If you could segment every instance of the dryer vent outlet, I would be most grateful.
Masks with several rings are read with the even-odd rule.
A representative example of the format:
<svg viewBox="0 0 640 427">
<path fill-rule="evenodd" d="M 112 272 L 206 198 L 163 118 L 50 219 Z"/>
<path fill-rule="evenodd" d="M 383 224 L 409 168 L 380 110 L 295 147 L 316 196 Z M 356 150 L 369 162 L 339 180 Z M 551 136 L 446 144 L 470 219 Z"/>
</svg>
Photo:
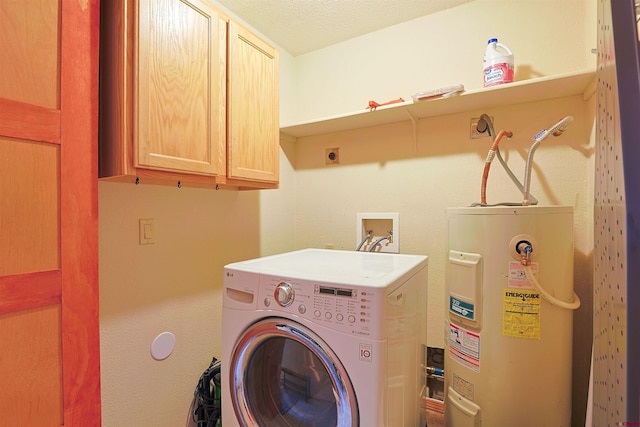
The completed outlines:
<svg viewBox="0 0 640 427">
<path fill-rule="evenodd" d="M 478 123 L 480 119 L 481 118 L 472 118 L 470 121 L 470 139 L 474 139 L 491 138 L 491 135 L 485 130 L 484 132 L 480 132 L 478 129 Z M 492 122 L 493 121 L 493 117 L 491 117 Z"/>
</svg>

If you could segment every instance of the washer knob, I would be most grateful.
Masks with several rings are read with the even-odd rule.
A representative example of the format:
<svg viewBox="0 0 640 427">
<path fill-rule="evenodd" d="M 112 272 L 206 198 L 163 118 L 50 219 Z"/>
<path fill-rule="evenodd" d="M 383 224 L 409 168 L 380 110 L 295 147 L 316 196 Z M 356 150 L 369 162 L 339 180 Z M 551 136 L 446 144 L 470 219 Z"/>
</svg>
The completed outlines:
<svg viewBox="0 0 640 427">
<path fill-rule="evenodd" d="M 274 297 L 278 304 L 283 307 L 287 307 L 291 305 L 295 298 L 295 293 L 292 285 L 286 282 L 282 282 L 277 285 L 274 293 Z"/>
</svg>

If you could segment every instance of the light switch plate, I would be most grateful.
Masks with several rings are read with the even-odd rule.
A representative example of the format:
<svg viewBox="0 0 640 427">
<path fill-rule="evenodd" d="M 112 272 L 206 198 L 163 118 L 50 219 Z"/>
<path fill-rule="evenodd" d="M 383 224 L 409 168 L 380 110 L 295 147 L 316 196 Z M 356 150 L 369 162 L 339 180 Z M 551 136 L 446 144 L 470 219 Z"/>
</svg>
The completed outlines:
<svg viewBox="0 0 640 427">
<path fill-rule="evenodd" d="M 148 218 L 146 219 L 139 219 L 139 244 L 142 245 L 155 244 L 155 224 L 153 218 Z"/>
</svg>

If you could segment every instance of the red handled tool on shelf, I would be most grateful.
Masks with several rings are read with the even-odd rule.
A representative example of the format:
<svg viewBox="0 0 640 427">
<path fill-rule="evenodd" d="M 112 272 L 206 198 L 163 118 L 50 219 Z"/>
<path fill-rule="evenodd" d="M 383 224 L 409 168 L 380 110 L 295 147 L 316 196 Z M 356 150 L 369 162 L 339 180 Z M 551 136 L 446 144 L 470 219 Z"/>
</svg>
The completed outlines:
<svg viewBox="0 0 640 427">
<path fill-rule="evenodd" d="M 367 108 L 371 111 L 377 110 L 375 109 L 378 107 L 397 103 L 404 102 L 404 98 L 399 98 L 394 100 L 393 100 L 383 103 L 377 103 L 376 101 L 372 100 L 369 101 L 368 106 Z"/>
</svg>

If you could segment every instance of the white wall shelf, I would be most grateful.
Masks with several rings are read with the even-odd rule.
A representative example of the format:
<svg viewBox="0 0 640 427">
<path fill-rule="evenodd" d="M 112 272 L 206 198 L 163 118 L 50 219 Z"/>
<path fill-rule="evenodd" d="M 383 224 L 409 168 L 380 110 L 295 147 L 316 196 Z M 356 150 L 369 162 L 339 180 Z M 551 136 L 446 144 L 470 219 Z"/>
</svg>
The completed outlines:
<svg viewBox="0 0 640 427">
<path fill-rule="evenodd" d="M 363 110 L 357 112 L 327 117 L 317 120 L 282 126 L 280 130 L 281 134 L 296 138 L 330 133 L 354 129 L 456 113 L 532 102 L 581 94 L 586 101 L 595 93 L 595 70 L 582 71 L 520 81 L 508 84 L 468 91 L 448 98 L 439 98 L 416 102 L 412 101 L 381 107 L 374 111 Z"/>
</svg>

